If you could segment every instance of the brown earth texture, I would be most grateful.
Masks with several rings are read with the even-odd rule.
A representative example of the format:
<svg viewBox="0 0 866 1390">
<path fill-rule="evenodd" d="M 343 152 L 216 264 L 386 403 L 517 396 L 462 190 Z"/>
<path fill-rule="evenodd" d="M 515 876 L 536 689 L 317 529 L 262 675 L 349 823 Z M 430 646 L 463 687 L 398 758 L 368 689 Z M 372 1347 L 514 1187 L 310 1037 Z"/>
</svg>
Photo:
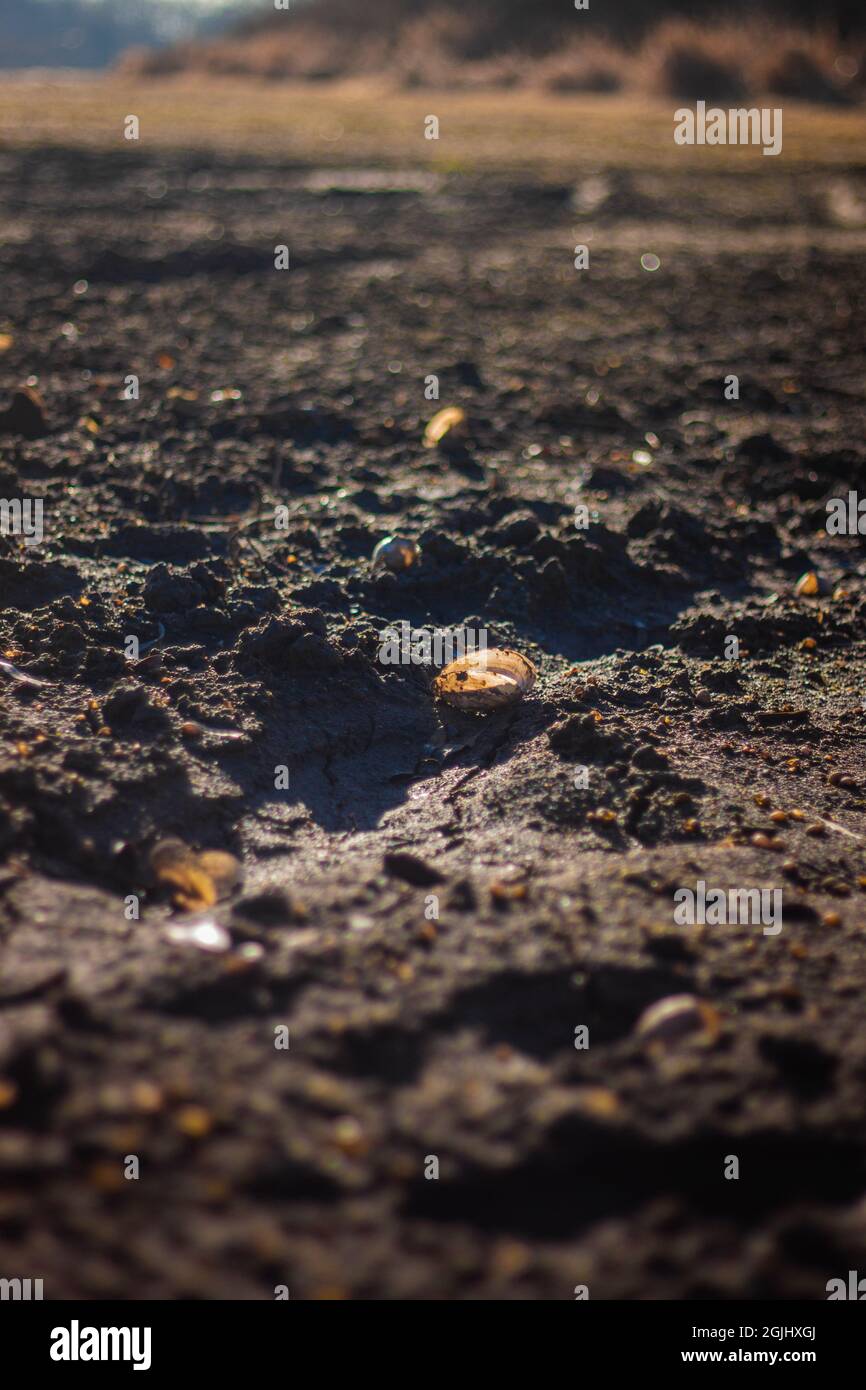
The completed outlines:
<svg viewBox="0 0 866 1390">
<path fill-rule="evenodd" d="M 866 172 L 754 157 L 746 167 L 606 164 L 563 173 L 409 163 L 337 165 L 274 151 L 85 145 L 68 139 L 2 147 L 0 496 L 44 500 L 43 541 L 0 540 L 0 1273 L 45 1275 L 45 1298 L 270 1299 L 281 1285 L 296 1299 L 571 1299 L 580 1284 L 596 1299 L 825 1298 L 825 1283 L 866 1262 L 866 850 L 864 552 L 861 536 L 828 534 L 826 501 L 866 490 L 864 359 Z M 538 681 L 519 703 L 473 715 L 434 699 L 435 664 L 382 664 L 382 631 L 405 620 L 413 629 L 476 629 L 535 663 Z M 704 881 L 709 889 L 781 889 L 782 931 L 753 923 L 678 925 L 673 894 Z M 240 881 L 176 852 L 172 875 L 153 847 L 168 839 L 237 857 Z M 376 542 L 395 533 L 419 544 L 418 561 L 397 573 L 371 562 Z M 426 448 L 423 431 L 438 409 L 456 406 L 465 422 Z M 646 1010 L 691 995 L 664 1024 Z"/>
</svg>

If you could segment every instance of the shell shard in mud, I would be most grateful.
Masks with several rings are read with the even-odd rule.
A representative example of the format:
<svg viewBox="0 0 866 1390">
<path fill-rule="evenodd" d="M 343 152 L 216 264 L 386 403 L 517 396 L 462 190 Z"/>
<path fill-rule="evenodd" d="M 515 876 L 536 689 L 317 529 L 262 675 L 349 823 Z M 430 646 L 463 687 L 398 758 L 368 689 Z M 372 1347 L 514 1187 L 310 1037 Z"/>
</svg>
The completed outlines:
<svg viewBox="0 0 866 1390">
<path fill-rule="evenodd" d="M 433 416 L 426 426 L 423 440 L 425 447 L 432 448 L 442 445 L 446 442 L 451 443 L 464 436 L 468 425 L 466 413 L 462 408 L 453 406 L 443 408 Z"/>
<path fill-rule="evenodd" d="M 799 578 L 795 587 L 795 593 L 797 597 L 813 597 L 819 595 L 821 591 L 821 586 L 817 574 L 813 571 L 808 571 Z"/>
<path fill-rule="evenodd" d="M 420 556 L 420 549 L 417 543 L 407 538 L 389 535 L 381 540 L 374 549 L 372 559 L 374 566 L 381 564 L 393 572 L 399 572 L 416 564 Z"/>
<path fill-rule="evenodd" d="M 180 839 L 170 838 L 159 842 L 154 846 L 149 856 L 150 868 L 155 880 L 159 886 L 170 893 L 175 906 L 184 911 L 192 911 L 213 906 L 219 899 L 229 895 L 242 879 L 242 867 L 234 856 L 222 851 L 194 852 Z"/>
<path fill-rule="evenodd" d="M 440 672 L 433 685 L 437 697 L 457 708 L 473 712 L 486 713 L 518 702 L 534 685 L 537 673 L 533 664 L 519 653 L 510 649 L 489 648 L 453 661 Z"/>
<path fill-rule="evenodd" d="M 5 659 L 0 659 L 0 673 L 7 677 L 12 681 L 34 687 L 47 685 L 51 683 L 35 677 L 21 670 Z"/>
<path fill-rule="evenodd" d="M 642 1041 L 667 1045 L 679 1042 L 689 1037 L 706 1042 L 714 1041 L 718 1034 L 721 1020 L 718 1012 L 704 1001 L 692 995 L 682 994 L 664 998 L 647 1007 L 638 1019 L 635 1030 L 637 1035 Z"/>
</svg>

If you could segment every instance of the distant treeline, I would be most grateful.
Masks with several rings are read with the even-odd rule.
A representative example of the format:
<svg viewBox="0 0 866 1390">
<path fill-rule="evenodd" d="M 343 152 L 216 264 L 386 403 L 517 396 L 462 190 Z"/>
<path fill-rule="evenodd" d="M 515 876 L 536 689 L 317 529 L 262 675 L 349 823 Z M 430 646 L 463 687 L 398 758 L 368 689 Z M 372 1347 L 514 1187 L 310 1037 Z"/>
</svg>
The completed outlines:
<svg viewBox="0 0 866 1390">
<path fill-rule="evenodd" d="M 449 9 L 476 17 L 481 51 L 466 56 L 481 58 L 498 49 L 515 46 L 529 52 L 546 52 L 565 23 L 574 21 L 574 0 L 292 0 L 292 6 L 339 26 L 367 33 L 399 28 L 409 19 Z M 581 23 L 621 40 L 639 39 L 667 16 L 726 23 L 740 15 L 752 20 L 762 15 L 797 26 L 832 26 L 842 39 L 866 30 L 866 0 L 721 0 L 611 0 L 590 0 L 589 8 L 581 16 Z M 281 15 L 275 15 L 272 5 L 263 5 L 262 14 L 241 22 L 240 31 L 249 33 L 281 23 Z"/>
<path fill-rule="evenodd" d="M 191 73 L 220 77 L 321 81 L 372 75 L 406 87 L 540 87 L 560 94 L 631 91 L 685 99 L 739 99 L 759 93 L 823 103 L 848 103 L 866 101 L 866 0 L 701 0 L 590 0 L 590 9 L 577 10 L 573 0 L 292 0 L 288 10 L 269 5 L 209 42 L 197 41 L 126 55 L 123 69 L 134 75 L 161 77 Z"/>
</svg>

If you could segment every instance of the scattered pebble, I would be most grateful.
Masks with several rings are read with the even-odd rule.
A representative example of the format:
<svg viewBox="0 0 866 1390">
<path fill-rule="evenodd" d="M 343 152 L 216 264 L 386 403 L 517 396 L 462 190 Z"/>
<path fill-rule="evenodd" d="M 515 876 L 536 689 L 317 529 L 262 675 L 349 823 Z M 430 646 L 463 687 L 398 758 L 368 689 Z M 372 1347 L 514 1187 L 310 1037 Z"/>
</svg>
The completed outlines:
<svg viewBox="0 0 866 1390">
<path fill-rule="evenodd" d="M 156 1084 L 148 1081 L 140 1081 L 134 1085 L 132 1092 L 132 1101 L 135 1108 L 146 1113 L 155 1113 L 162 1109 L 164 1101 L 162 1092 Z"/>
<path fill-rule="evenodd" d="M 491 896 L 495 903 L 500 904 L 525 899 L 527 895 L 527 888 L 525 883 L 509 883 L 494 881 L 488 886 Z"/>
<path fill-rule="evenodd" d="M 357 932 L 364 932 L 373 929 L 375 922 L 373 918 L 365 914 L 357 913 L 351 915 L 348 920 L 349 930 Z"/>
<path fill-rule="evenodd" d="M 204 1138 L 210 1133 L 213 1127 L 213 1120 L 210 1114 L 204 1107 L 196 1105 L 190 1105 L 182 1108 L 175 1117 L 176 1128 L 183 1134 L 191 1138 Z"/>
<path fill-rule="evenodd" d="M 762 832 L 758 832 L 751 836 L 751 844 L 757 848 L 776 851 L 783 848 L 783 842 L 776 837 L 770 836 Z"/>
<path fill-rule="evenodd" d="M 344 1116 L 336 1121 L 333 1132 L 334 1142 L 337 1148 L 348 1157 L 353 1158 L 363 1157 L 369 1149 L 369 1143 L 359 1122 L 351 1116 Z"/>
<path fill-rule="evenodd" d="M 418 887 L 432 886 L 443 882 L 443 877 L 439 871 L 411 852 L 398 850 L 386 852 L 383 858 L 383 865 L 385 873 Z"/>
<path fill-rule="evenodd" d="M 604 1087 L 584 1087 L 577 1092 L 576 1101 L 581 1111 L 594 1118 L 603 1119 L 611 1118 L 619 1113 L 622 1107 L 619 1097 L 612 1091 Z"/>
<path fill-rule="evenodd" d="M 38 393 L 30 387 L 26 386 L 14 392 L 11 405 L 4 411 L 0 412 L 0 434 L 13 434 L 29 439 L 40 439 L 49 432 L 45 416 L 43 403 Z"/>
</svg>

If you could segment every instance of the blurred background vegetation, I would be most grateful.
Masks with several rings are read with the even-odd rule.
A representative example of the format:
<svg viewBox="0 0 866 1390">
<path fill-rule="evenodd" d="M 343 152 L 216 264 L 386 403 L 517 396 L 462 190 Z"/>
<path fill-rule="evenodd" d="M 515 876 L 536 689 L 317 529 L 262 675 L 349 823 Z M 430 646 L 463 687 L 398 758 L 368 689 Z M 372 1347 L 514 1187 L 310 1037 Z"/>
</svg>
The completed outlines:
<svg viewBox="0 0 866 1390">
<path fill-rule="evenodd" d="M 590 10 L 576 11 L 573 0 L 417 0 L 291 0 L 289 10 L 275 10 L 273 0 L 85 0 L 0 0 L 0 65 L 95 68 L 118 64 L 125 74 L 156 79 L 186 73 L 274 81 L 317 81 L 373 75 L 399 87 L 480 88 L 532 87 L 553 93 L 638 91 L 683 99 L 738 100 L 762 94 L 842 106 L 866 98 L 866 5 L 863 0 L 732 0 L 721 8 L 715 0 L 590 0 Z"/>
<path fill-rule="evenodd" d="M 212 42 L 195 41 L 127 57 L 127 70 L 155 76 L 191 70 L 222 75 L 253 75 L 270 80 L 299 79 L 318 80 L 377 73 L 404 87 L 540 87 L 552 92 L 608 92 L 638 90 L 687 99 L 738 100 L 762 92 L 828 104 L 862 100 L 866 67 L 866 11 L 861 0 L 734 0 L 722 9 L 712 0 L 604 0 L 578 12 L 569 0 L 451 0 L 299 0 L 288 13 L 269 7 L 246 18 Z"/>
</svg>

